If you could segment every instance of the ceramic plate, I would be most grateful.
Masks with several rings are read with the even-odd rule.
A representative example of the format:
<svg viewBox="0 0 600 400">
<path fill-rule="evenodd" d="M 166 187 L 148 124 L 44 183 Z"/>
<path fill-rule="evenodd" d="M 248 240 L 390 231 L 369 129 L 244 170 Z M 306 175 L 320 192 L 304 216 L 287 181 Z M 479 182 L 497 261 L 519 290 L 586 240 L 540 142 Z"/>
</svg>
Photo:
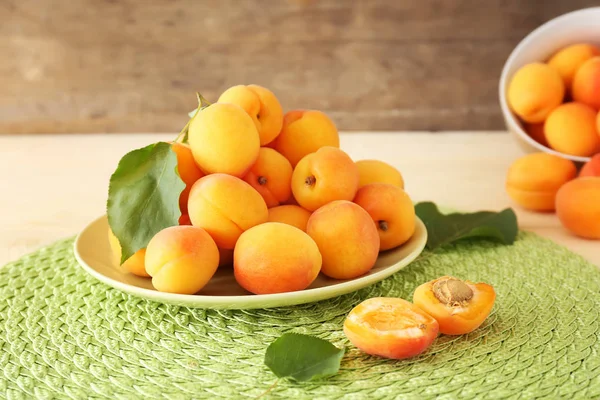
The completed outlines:
<svg viewBox="0 0 600 400">
<path fill-rule="evenodd" d="M 137 277 L 123 270 L 114 259 L 108 240 L 108 223 L 105 215 L 89 224 L 77 237 L 74 246 L 74 253 L 79 263 L 86 271 L 99 280 L 108 285 L 132 295 L 155 301 L 189 307 L 220 309 L 238 309 L 269 308 L 293 305 L 319 301 L 352 292 L 382 280 L 403 268 L 416 259 L 425 246 L 427 237 L 426 227 L 417 217 L 415 234 L 407 243 L 395 249 L 381 253 L 375 266 L 366 275 L 350 280 L 337 280 L 325 277 L 321 273 L 307 290 L 286 293 L 263 295 L 253 295 L 241 288 L 235 281 L 232 267 L 220 267 L 207 285 L 195 295 L 184 295 L 159 292 L 154 289 L 150 278 Z"/>
</svg>

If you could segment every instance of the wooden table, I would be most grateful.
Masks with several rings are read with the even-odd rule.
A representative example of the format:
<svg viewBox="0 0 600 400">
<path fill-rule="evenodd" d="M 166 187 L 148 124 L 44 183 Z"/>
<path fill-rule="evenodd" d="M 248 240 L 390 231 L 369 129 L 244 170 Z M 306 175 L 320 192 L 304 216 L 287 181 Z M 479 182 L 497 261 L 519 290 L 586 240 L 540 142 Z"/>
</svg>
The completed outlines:
<svg viewBox="0 0 600 400">
<path fill-rule="evenodd" d="M 174 134 L 79 134 L 53 135 L 28 135 L 0 136 L 0 172 L 0 265 L 57 240 L 74 235 L 93 219 L 104 213 L 108 180 L 121 156 L 130 150 L 156 141 L 174 139 Z M 532 231 L 549 238 L 580 254 L 600 267 L 600 242 L 575 238 L 561 227 L 555 215 L 528 212 L 513 205 L 504 190 L 505 172 L 512 161 L 523 153 L 505 132 L 392 133 L 363 132 L 342 134 L 342 148 L 355 159 L 376 158 L 389 162 L 399 168 L 405 177 L 407 191 L 415 201 L 430 200 L 442 205 L 471 211 L 487 209 L 499 210 L 512 205 L 517 212 L 521 229 Z"/>
</svg>

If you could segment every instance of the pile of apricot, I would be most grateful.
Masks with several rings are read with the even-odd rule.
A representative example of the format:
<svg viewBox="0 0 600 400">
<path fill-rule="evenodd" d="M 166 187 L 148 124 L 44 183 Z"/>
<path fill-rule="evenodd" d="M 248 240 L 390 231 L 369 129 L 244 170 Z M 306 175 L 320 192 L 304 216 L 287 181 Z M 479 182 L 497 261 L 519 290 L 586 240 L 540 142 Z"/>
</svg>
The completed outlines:
<svg viewBox="0 0 600 400">
<path fill-rule="evenodd" d="M 335 125 L 325 113 L 311 110 L 295 110 L 284 113 L 276 96 L 268 89 L 255 85 L 239 85 L 227 89 L 216 102 L 198 112 L 189 125 L 189 145 L 173 141 L 172 147 L 177 156 L 179 174 L 186 186 L 179 198 L 180 224 L 158 232 L 146 246 L 123 263 L 123 267 L 135 275 L 149 277 L 157 291 L 194 295 L 203 288 L 219 267 L 233 265 L 233 273 L 240 286 L 253 294 L 268 294 L 304 290 L 321 274 L 334 279 L 352 279 L 367 273 L 374 265 L 380 252 L 400 246 L 411 238 L 415 229 L 415 209 L 405 190 L 401 173 L 390 165 L 376 160 L 353 161 L 339 146 L 339 136 Z M 118 243 L 111 233 L 111 241 L 119 254 Z"/>
</svg>

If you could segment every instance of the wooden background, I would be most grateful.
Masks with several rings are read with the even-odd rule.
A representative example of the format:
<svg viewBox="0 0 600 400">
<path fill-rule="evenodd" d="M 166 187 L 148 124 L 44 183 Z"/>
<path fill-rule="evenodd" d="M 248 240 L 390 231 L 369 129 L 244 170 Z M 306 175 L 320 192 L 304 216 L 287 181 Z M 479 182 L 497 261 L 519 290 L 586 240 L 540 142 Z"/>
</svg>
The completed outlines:
<svg viewBox="0 0 600 400">
<path fill-rule="evenodd" d="M 186 122 L 186 112 L 195 107 L 195 91 L 200 91 L 211 101 L 229 86 L 241 83 L 258 83 L 276 92 L 285 108 L 317 108 L 330 114 L 341 130 L 483 130 L 504 129 L 497 100 L 497 84 L 504 61 L 521 38 L 544 21 L 575 9 L 599 4 L 597 0 L 298 0 L 152 0 L 0 0 L 0 133 L 53 132 L 177 132 Z"/>
</svg>

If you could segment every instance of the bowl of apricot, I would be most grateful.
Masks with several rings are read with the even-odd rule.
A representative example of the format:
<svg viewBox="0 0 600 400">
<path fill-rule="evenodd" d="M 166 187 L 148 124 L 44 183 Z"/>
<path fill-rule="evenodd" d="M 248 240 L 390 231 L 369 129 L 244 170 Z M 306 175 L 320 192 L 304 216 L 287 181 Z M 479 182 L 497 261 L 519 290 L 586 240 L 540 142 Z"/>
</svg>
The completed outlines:
<svg viewBox="0 0 600 400">
<path fill-rule="evenodd" d="M 526 152 L 547 152 L 580 163 L 585 163 L 595 154 L 600 153 L 600 7 L 592 7 L 568 13 L 547 22 L 530 33 L 517 45 L 508 58 L 503 68 L 499 85 L 499 98 L 504 119 L 508 130 Z"/>
</svg>

